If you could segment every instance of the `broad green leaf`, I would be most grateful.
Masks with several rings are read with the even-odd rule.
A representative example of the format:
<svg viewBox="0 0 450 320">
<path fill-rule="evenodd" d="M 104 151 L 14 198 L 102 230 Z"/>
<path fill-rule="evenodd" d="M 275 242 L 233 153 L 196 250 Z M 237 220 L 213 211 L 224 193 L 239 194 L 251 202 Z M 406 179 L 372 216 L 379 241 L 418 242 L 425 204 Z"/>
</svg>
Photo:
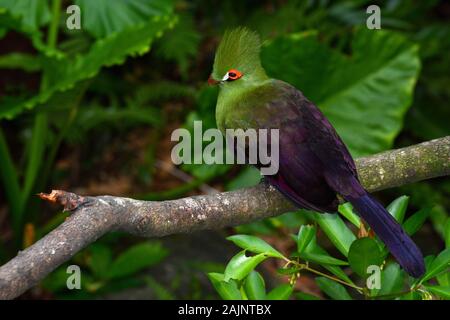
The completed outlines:
<svg viewBox="0 0 450 320">
<path fill-rule="evenodd" d="M 324 277 L 317 277 L 315 280 L 321 290 L 334 300 L 352 300 L 351 296 L 348 293 L 344 286 L 334 281 Z"/>
<path fill-rule="evenodd" d="M 128 276 L 157 263 L 163 260 L 168 255 L 168 251 L 162 246 L 160 242 L 147 242 L 139 244 L 133 246 L 118 256 L 111 264 L 107 277 L 113 279 Z"/>
<path fill-rule="evenodd" d="M 264 253 L 269 256 L 281 258 L 283 257 L 283 255 L 263 240 L 257 237 L 248 235 L 234 235 L 226 238 L 229 240 L 239 247 L 254 253 Z"/>
<path fill-rule="evenodd" d="M 353 271 L 354 271 L 359 275 L 364 278 L 368 277 L 370 275 L 367 271 L 368 267 L 373 265 L 376 266 L 380 266 L 384 260 L 384 256 L 378 245 L 374 239 L 367 237 L 355 240 L 352 244 L 350 248 L 348 256 L 348 260 Z"/>
<path fill-rule="evenodd" d="M 265 288 L 265 283 L 263 278 L 258 272 L 254 271 L 250 272 L 250 273 L 245 280 L 244 286 L 247 297 L 251 300 L 261 300 L 265 299 L 266 295 Z"/>
<path fill-rule="evenodd" d="M 431 263 L 427 268 L 424 277 L 420 280 L 420 284 L 432 278 L 441 272 L 445 270 L 450 268 L 450 248 L 447 248 L 438 255 Z"/>
<path fill-rule="evenodd" d="M 322 44 L 318 38 L 318 34 L 313 32 L 298 33 L 280 37 L 264 46 L 262 52 L 262 62 L 269 76 L 287 81 L 299 89 L 312 101 L 317 104 L 335 127 L 355 157 L 368 155 L 390 148 L 397 134 L 401 130 L 404 116 L 412 101 L 412 95 L 420 67 L 420 60 L 418 54 L 418 46 L 410 42 L 403 36 L 392 31 L 378 30 L 374 32 L 365 28 L 358 28 L 353 36 L 350 55 L 345 55 Z"/>
<path fill-rule="evenodd" d="M 50 18 L 50 12 L 47 0 L 0 0 L 0 9 L 7 9 L 13 17 L 20 19 L 22 26 L 27 29 L 31 30 L 35 30 L 49 22 Z"/>
<path fill-rule="evenodd" d="M 79 55 L 74 58 L 68 57 L 46 57 L 42 59 L 42 65 L 45 72 L 48 77 L 48 88 L 37 95 L 28 100 L 16 103 L 0 104 L 0 119 L 5 118 L 10 119 L 22 111 L 45 105 L 53 95 L 66 91 L 72 88 L 78 83 L 82 81 L 94 77 L 105 66 L 110 66 L 123 63 L 128 56 L 142 55 L 149 51 L 152 41 L 166 29 L 173 24 L 174 18 L 169 16 L 165 16 L 151 21 L 146 24 L 137 26 L 115 34 L 95 43 L 86 55 Z"/>
<path fill-rule="evenodd" d="M 429 255 L 424 258 L 425 266 L 426 270 L 430 269 L 431 266 L 433 262 L 436 257 L 432 255 Z"/>
<path fill-rule="evenodd" d="M 291 295 L 293 291 L 293 287 L 288 284 L 284 284 L 275 288 L 268 293 L 266 297 L 267 300 L 288 300 Z"/>
<path fill-rule="evenodd" d="M 242 280 L 260 263 L 269 257 L 266 253 L 261 253 L 254 256 L 248 257 L 245 254 L 246 250 L 243 250 L 234 256 L 229 262 L 226 267 L 224 274 L 224 281 L 228 281 L 230 279 Z"/>
<path fill-rule="evenodd" d="M 241 300 L 242 296 L 237 285 L 237 283 L 233 280 L 227 281 L 229 282 L 224 281 L 224 275 L 219 273 L 209 273 L 208 276 L 214 287 L 221 297 L 222 299 L 227 300 Z"/>
<path fill-rule="evenodd" d="M 312 213 L 311 216 L 319 225 L 324 233 L 325 233 L 330 240 L 343 255 L 347 257 L 349 250 L 350 246 L 354 240 L 356 240 L 355 236 L 338 214 L 328 214 Z"/>
<path fill-rule="evenodd" d="M 424 285 L 425 288 L 432 293 L 447 300 L 450 300 L 450 286 L 434 286 Z"/>
<path fill-rule="evenodd" d="M 400 267 L 397 263 L 391 263 L 382 270 L 381 275 L 381 281 L 379 290 L 373 290 L 374 294 L 376 291 L 376 295 L 385 295 L 397 293 L 401 292 L 403 288 L 405 277 L 405 273 Z"/>
<path fill-rule="evenodd" d="M 450 272 L 446 273 L 443 273 L 436 276 L 437 282 L 438 280 L 439 285 L 444 286 L 450 286 Z"/>
<path fill-rule="evenodd" d="M 314 237 L 316 232 L 316 228 L 314 226 L 308 225 L 302 225 L 299 230 L 297 238 L 297 252 L 302 253 L 306 248 L 310 242 Z"/>
<path fill-rule="evenodd" d="M 358 228 L 360 227 L 360 219 L 358 215 L 353 212 L 353 208 L 351 204 L 351 203 L 348 202 L 338 206 L 338 212 L 340 213 L 346 218 L 353 224 Z"/>
<path fill-rule="evenodd" d="M 410 217 L 403 223 L 403 227 L 406 232 L 408 235 L 412 235 L 417 232 L 426 220 L 428 217 L 431 210 L 431 207 L 425 207 L 414 214 Z"/>
<path fill-rule="evenodd" d="M 314 295 L 303 292 L 297 292 L 296 291 L 295 296 L 298 300 L 321 300 L 320 298 Z"/>
<path fill-rule="evenodd" d="M 344 266 L 349 264 L 347 262 L 333 257 L 327 254 L 322 254 L 318 252 L 304 252 L 299 254 L 298 254 L 301 258 L 305 260 L 310 262 L 314 262 L 319 264 L 334 265 L 339 265 Z"/>
<path fill-rule="evenodd" d="M 409 198 L 408 196 L 400 196 L 391 203 L 390 203 L 388 207 L 386 208 L 391 215 L 400 223 L 402 223 L 403 222 L 407 207 L 408 206 Z"/>
<path fill-rule="evenodd" d="M 161 0 L 129 0 L 121 1 L 99 0 L 76 0 L 75 3 L 80 6 L 81 11 L 83 15 L 83 28 L 93 35 L 98 38 L 107 36 L 114 33 L 119 32 L 134 26 L 145 23 L 153 17 L 159 17 L 163 15 L 167 15 L 172 13 L 173 5 L 173 1 Z"/>
</svg>

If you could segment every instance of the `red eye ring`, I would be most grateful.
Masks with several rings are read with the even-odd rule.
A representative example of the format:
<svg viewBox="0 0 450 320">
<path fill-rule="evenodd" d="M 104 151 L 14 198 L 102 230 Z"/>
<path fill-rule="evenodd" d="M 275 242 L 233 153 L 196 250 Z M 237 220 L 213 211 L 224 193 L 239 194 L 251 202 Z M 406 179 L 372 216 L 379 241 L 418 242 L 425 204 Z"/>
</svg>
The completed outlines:
<svg viewBox="0 0 450 320">
<path fill-rule="evenodd" d="M 236 80 L 242 77 L 242 73 L 239 71 L 235 69 L 231 69 L 227 72 L 228 76 L 228 80 Z"/>
</svg>

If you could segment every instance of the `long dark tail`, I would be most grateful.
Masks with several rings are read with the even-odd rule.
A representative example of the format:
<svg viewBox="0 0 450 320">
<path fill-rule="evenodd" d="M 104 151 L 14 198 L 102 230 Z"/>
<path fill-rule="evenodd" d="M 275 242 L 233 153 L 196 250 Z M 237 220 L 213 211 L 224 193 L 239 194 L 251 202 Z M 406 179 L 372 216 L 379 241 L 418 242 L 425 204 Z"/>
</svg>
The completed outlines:
<svg viewBox="0 0 450 320">
<path fill-rule="evenodd" d="M 351 202 L 359 215 L 365 220 L 378 236 L 386 245 L 392 254 L 407 273 L 416 278 L 421 276 L 425 272 L 425 268 L 423 256 L 420 250 L 412 240 L 405 232 L 401 226 L 385 208 L 368 194 L 360 197 L 346 197 L 346 200 Z"/>
</svg>

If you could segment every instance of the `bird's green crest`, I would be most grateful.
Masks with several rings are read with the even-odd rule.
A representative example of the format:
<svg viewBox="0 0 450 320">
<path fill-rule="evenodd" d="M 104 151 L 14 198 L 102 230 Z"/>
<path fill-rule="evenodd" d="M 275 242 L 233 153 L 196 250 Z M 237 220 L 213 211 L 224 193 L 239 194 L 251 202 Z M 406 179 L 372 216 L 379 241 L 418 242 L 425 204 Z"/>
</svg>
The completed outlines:
<svg viewBox="0 0 450 320">
<path fill-rule="evenodd" d="M 231 69 L 236 69 L 243 73 L 244 77 L 266 77 L 260 61 L 260 51 L 261 43 L 258 34 L 244 27 L 238 27 L 238 28 L 226 31 L 222 39 L 216 52 L 214 63 L 212 76 L 214 80 L 219 80 Z"/>
</svg>

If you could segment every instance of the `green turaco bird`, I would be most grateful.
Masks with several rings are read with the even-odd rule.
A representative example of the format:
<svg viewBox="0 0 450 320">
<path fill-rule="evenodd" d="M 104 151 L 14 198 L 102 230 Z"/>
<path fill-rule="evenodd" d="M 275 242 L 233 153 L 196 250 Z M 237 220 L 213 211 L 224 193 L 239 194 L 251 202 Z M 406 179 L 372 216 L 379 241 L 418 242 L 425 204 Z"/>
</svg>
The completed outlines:
<svg viewBox="0 0 450 320">
<path fill-rule="evenodd" d="M 223 132 L 227 129 L 279 129 L 279 169 L 276 174 L 264 177 L 268 182 L 299 207 L 320 212 L 336 212 L 340 196 L 351 203 L 356 211 L 386 245 L 402 267 L 411 275 L 415 277 L 421 276 L 425 269 L 422 253 L 402 228 L 380 203 L 375 200 L 362 186 L 358 179 L 355 164 L 348 150 L 331 124 L 317 107 L 304 96 L 298 89 L 283 81 L 270 78 L 262 67 L 260 59 L 260 41 L 258 35 L 245 28 L 238 28 L 225 33 L 216 53 L 212 73 L 209 80 L 209 84 L 218 84 L 220 88 L 216 110 L 217 127 Z"/>
</svg>

